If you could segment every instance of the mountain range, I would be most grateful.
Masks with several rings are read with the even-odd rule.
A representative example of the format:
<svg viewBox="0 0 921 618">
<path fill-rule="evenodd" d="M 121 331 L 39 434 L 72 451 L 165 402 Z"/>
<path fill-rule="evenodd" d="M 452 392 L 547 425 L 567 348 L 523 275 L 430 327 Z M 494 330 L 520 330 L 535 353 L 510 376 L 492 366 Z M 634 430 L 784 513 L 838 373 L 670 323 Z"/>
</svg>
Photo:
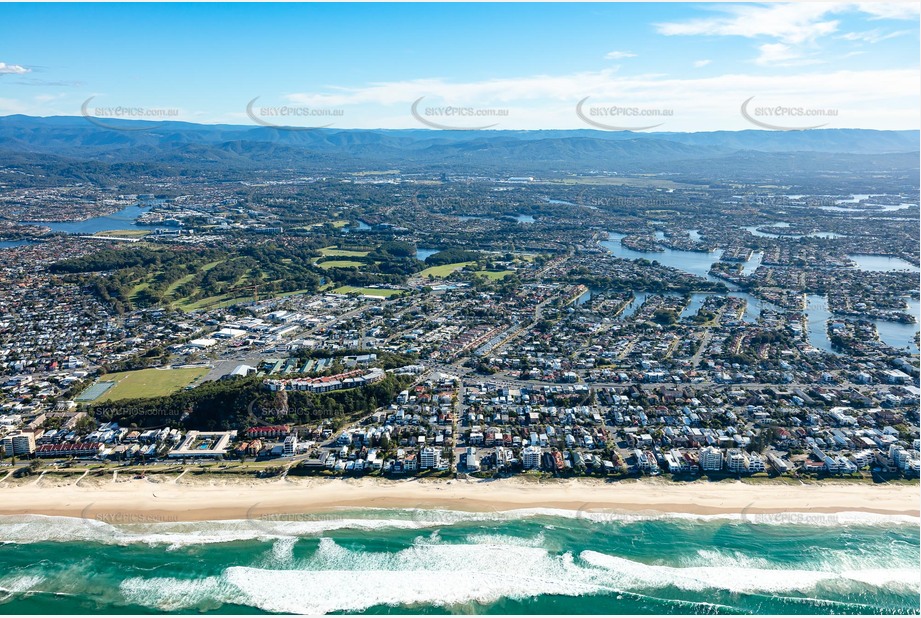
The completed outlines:
<svg viewBox="0 0 921 618">
<path fill-rule="evenodd" d="M 578 130 L 476 131 L 329 129 L 292 130 L 254 126 L 110 120 L 92 122 L 84 117 L 35 117 L 15 115 L 0 117 L 0 165 L 29 168 L 34 172 L 47 168 L 79 175 L 126 169 L 144 170 L 151 175 L 253 170 L 294 170 L 305 173 L 393 168 L 409 171 L 434 171 L 495 174 L 648 173 L 698 174 L 705 170 L 724 179 L 760 176 L 767 180 L 778 174 L 913 172 L 919 168 L 919 131 L 882 131 L 858 129 L 818 129 L 798 131 L 747 130 L 688 133 Z"/>
</svg>

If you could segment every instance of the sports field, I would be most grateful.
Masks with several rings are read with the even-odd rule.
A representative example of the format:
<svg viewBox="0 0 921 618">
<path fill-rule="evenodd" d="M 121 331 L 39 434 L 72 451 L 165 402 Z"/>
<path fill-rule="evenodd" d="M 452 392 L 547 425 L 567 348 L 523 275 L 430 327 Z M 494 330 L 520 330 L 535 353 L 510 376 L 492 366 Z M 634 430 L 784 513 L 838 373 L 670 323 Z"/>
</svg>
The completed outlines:
<svg viewBox="0 0 921 618">
<path fill-rule="evenodd" d="M 134 398 L 156 397 L 168 395 L 190 384 L 198 378 L 207 374 L 210 369 L 206 367 L 190 367 L 171 369 L 145 369 L 141 370 L 108 374 L 102 377 L 100 381 L 117 383 L 92 402 L 99 403 Z"/>
<path fill-rule="evenodd" d="M 446 277 L 457 270 L 474 263 L 474 262 L 469 261 L 467 262 L 462 262 L 446 264 L 427 268 L 419 273 L 419 276 L 426 278 L 430 276 L 436 278 L 442 278 Z"/>
<path fill-rule="evenodd" d="M 366 257 L 369 252 L 367 251 L 361 251 L 344 249 L 333 247 L 326 247 L 318 251 L 324 256 L 347 257 Z"/>
<path fill-rule="evenodd" d="M 364 295 L 387 297 L 402 294 L 405 290 L 393 289 L 386 289 L 346 286 L 342 286 L 331 291 L 338 294 L 344 294 L 355 293 Z"/>
</svg>

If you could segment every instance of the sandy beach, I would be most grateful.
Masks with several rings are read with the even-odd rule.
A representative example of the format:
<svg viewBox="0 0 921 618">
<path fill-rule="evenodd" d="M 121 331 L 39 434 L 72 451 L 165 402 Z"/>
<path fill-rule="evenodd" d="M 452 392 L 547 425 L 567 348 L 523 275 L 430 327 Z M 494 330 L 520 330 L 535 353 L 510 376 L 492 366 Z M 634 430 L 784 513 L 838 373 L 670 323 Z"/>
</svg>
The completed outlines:
<svg viewBox="0 0 921 618">
<path fill-rule="evenodd" d="M 0 484 L 0 515 L 33 514 L 80 517 L 108 517 L 131 521 L 194 521 L 263 518 L 277 515 L 327 512 L 342 508 L 411 508 L 471 511 L 506 511 L 524 509 L 553 509 L 588 512 L 715 515 L 742 515 L 792 513 L 828 514 L 849 512 L 919 517 L 919 485 L 892 485 L 876 486 L 836 483 L 800 485 L 780 484 L 747 484 L 734 481 L 679 483 L 658 479 L 635 481 L 607 482 L 593 479 L 536 481 L 513 479 L 489 481 L 453 480 L 418 480 L 390 481 L 375 479 L 293 479 L 252 482 L 167 478 L 158 480 L 141 479 L 48 485 L 42 481 L 19 484 Z"/>
</svg>

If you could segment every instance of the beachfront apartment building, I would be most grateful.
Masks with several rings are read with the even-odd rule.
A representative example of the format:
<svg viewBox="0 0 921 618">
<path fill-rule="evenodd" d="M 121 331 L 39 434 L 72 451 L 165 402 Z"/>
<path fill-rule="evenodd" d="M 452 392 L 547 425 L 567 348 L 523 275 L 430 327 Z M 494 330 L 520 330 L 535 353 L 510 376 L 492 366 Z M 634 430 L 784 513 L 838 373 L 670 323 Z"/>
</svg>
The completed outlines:
<svg viewBox="0 0 921 618">
<path fill-rule="evenodd" d="M 5 457 L 26 455 L 27 456 L 34 454 L 36 448 L 34 434 L 30 432 L 23 432 L 17 431 L 6 435 L 2 440 L 2 446 Z"/>
<path fill-rule="evenodd" d="M 916 450 L 909 451 L 902 447 L 896 444 L 891 444 L 889 450 L 889 457 L 895 467 L 903 471 L 910 471 L 914 472 L 921 468 L 921 463 L 919 463 L 919 452 Z"/>
<path fill-rule="evenodd" d="M 727 452 L 727 468 L 730 472 L 738 474 L 749 472 L 749 463 L 748 459 L 744 453 L 737 449 L 732 449 Z"/>
<path fill-rule="evenodd" d="M 636 461 L 636 467 L 639 472 L 656 473 L 659 471 L 658 463 L 653 453 L 650 450 L 645 452 L 640 449 L 634 449 L 633 454 Z"/>
<path fill-rule="evenodd" d="M 860 469 L 865 468 L 872 464 L 875 458 L 874 450 L 869 449 L 865 449 L 851 454 L 850 458 L 857 468 Z"/>
<path fill-rule="evenodd" d="M 720 471 L 722 468 L 723 456 L 721 450 L 712 446 L 708 446 L 700 450 L 699 461 L 701 469 L 705 471 Z"/>
<path fill-rule="evenodd" d="M 474 447 L 471 446 L 466 448 L 465 455 L 465 464 L 468 470 L 473 471 L 478 471 L 480 468 L 480 464 L 478 460 L 477 451 L 478 450 Z"/>
<path fill-rule="evenodd" d="M 291 457 L 295 455 L 297 451 L 298 444 L 298 440 L 296 435 L 288 435 L 285 439 L 283 445 L 283 455 L 287 457 Z"/>
<path fill-rule="evenodd" d="M 748 455 L 748 472 L 752 474 L 759 472 L 766 472 L 766 467 L 764 459 L 760 454 L 756 453 L 752 453 Z"/>
<path fill-rule="evenodd" d="M 440 451 L 433 447 L 426 447 L 420 450 L 420 456 L 419 465 L 421 469 L 429 469 L 438 467 L 441 463 L 441 455 Z"/>
<path fill-rule="evenodd" d="M 691 471 L 691 467 L 689 461 L 679 449 L 674 449 L 664 454 L 664 458 L 669 472 L 674 473 L 686 473 Z"/>
<path fill-rule="evenodd" d="M 530 445 L 532 446 L 525 447 L 522 451 L 522 464 L 524 469 L 535 469 L 539 468 L 541 463 L 542 449 L 538 446 Z"/>
</svg>

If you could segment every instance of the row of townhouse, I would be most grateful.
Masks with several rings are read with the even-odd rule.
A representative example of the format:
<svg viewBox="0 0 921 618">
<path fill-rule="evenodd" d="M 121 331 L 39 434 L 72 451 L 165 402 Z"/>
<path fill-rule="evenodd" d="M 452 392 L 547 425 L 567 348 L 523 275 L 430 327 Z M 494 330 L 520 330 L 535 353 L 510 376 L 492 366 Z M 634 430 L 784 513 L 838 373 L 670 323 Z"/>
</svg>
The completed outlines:
<svg viewBox="0 0 921 618">
<path fill-rule="evenodd" d="M 316 393 L 322 393 L 364 386 L 382 380 L 385 376 L 384 370 L 379 368 L 374 368 L 367 370 L 357 370 L 331 376 L 315 378 L 271 379 L 265 381 L 266 389 L 273 391 L 304 391 Z"/>
</svg>

